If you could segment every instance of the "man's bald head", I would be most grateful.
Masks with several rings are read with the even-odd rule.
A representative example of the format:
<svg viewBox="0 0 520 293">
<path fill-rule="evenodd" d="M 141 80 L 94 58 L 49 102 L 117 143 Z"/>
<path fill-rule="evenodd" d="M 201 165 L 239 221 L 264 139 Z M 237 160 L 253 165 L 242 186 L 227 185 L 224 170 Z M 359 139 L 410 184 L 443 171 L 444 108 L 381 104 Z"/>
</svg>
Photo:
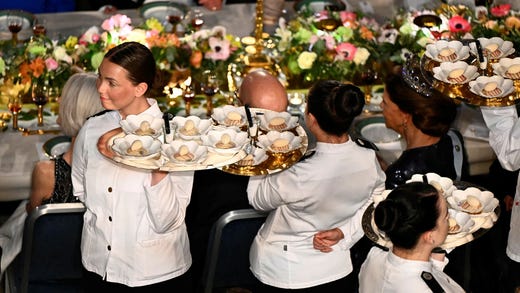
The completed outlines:
<svg viewBox="0 0 520 293">
<path fill-rule="evenodd" d="M 277 78 L 269 73 L 268 71 L 260 69 L 261 70 L 256 70 L 249 73 L 245 76 L 239 89 L 239 97 L 243 104 L 249 104 L 251 107 L 271 110 L 279 112 L 286 111 L 288 106 L 287 93 L 284 87 Z"/>
</svg>

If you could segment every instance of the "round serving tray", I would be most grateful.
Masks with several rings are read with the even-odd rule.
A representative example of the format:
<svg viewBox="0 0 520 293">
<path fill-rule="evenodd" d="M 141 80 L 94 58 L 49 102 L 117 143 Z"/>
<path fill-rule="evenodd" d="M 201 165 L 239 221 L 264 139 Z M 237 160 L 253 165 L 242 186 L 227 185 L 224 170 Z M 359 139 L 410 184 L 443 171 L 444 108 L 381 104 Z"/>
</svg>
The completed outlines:
<svg viewBox="0 0 520 293">
<path fill-rule="evenodd" d="M 485 215 L 481 217 L 475 216 L 472 217 L 475 222 L 474 227 L 468 232 L 462 232 L 448 235 L 444 243 L 439 247 L 433 250 L 435 251 L 448 250 L 468 243 L 484 235 L 496 222 L 500 214 L 500 205 L 498 205 L 492 214 Z M 381 232 L 377 228 L 377 227 L 373 221 L 373 214 L 375 209 L 374 204 L 371 204 L 365 212 L 362 218 L 362 225 L 365 235 L 371 240 L 377 244 L 384 247 L 391 248 L 393 243 Z M 454 185 L 459 189 L 465 189 L 469 187 L 475 187 L 484 190 L 486 189 L 471 183 L 462 181 L 454 181 Z"/>
</svg>

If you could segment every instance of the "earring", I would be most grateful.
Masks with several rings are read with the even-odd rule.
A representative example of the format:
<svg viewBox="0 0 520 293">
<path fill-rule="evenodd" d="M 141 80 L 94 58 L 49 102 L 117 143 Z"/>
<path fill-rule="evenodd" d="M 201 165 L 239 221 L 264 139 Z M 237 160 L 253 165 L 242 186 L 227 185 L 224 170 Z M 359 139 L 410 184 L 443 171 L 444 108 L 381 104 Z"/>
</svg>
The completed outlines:
<svg viewBox="0 0 520 293">
<path fill-rule="evenodd" d="M 406 134 L 407 130 L 407 122 L 405 121 L 404 120 L 402 124 L 403 130 Z"/>
</svg>

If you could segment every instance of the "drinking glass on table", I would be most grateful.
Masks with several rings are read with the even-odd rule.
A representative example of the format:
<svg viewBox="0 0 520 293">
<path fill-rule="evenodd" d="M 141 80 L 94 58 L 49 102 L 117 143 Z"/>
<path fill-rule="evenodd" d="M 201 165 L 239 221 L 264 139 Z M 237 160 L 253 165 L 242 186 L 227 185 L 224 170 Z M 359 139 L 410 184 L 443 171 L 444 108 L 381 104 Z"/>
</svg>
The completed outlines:
<svg viewBox="0 0 520 293">
<path fill-rule="evenodd" d="M 195 97 L 195 92 L 191 86 L 189 84 L 184 90 L 183 95 L 183 99 L 185 103 L 185 115 L 186 117 L 190 116 L 191 112 L 191 102 Z"/>
<path fill-rule="evenodd" d="M 192 12 L 191 23 L 193 30 L 198 31 L 200 30 L 204 23 L 203 14 L 200 10 L 196 9 L 195 8 Z"/>
<path fill-rule="evenodd" d="M 17 42 L 18 44 L 18 33 L 22 30 L 23 22 L 23 18 L 12 12 L 9 12 L 7 16 L 7 26 L 12 35 L 12 42 L 16 44 Z"/>
<path fill-rule="evenodd" d="M 43 108 L 46 103 L 47 105 L 48 99 L 48 84 L 44 81 L 34 81 L 32 87 L 32 98 L 33 102 L 37 105 L 37 111 L 38 109 L 37 118 L 38 126 L 42 126 L 44 125 L 43 120 Z"/>
<path fill-rule="evenodd" d="M 18 130 L 18 115 L 22 108 L 23 104 L 23 101 L 21 93 L 20 95 L 10 95 L 9 97 L 7 106 L 9 110 L 12 114 L 12 126 L 13 130 Z"/>
<path fill-rule="evenodd" d="M 169 1 L 169 5 L 167 8 L 166 18 L 167 22 L 171 24 L 172 26 L 171 33 L 176 34 L 177 34 L 177 28 L 179 24 L 180 24 L 184 17 L 184 13 L 175 6 L 173 1 Z"/>
<path fill-rule="evenodd" d="M 204 94 L 206 97 L 206 116 L 210 118 L 213 111 L 213 97 L 219 90 L 219 82 L 216 75 L 209 70 L 205 70 L 202 76 L 202 80 L 200 82 L 201 86 L 201 90 Z"/>
<path fill-rule="evenodd" d="M 32 28 L 34 36 L 37 37 L 41 37 L 46 35 L 46 20 L 43 18 L 36 18 L 34 21 L 33 28 Z"/>
</svg>

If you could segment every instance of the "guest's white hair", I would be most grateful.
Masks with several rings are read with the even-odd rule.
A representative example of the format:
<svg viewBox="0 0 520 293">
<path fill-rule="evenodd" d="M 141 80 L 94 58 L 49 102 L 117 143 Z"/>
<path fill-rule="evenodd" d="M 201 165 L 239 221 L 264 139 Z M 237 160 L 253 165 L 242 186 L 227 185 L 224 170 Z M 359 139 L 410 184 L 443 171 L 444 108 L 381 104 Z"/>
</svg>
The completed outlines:
<svg viewBox="0 0 520 293">
<path fill-rule="evenodd" d="M 59 108 L 60 124 L 63 134 L 70 136 L 76 136 L 80 129 L 83 125 L 87 118 L 103 110 L 96 84 L 97 76 L 93 73 L 76 73 L 70 77 L 64 85 L 59 103 L 60 103 Z"/>
</svg>

